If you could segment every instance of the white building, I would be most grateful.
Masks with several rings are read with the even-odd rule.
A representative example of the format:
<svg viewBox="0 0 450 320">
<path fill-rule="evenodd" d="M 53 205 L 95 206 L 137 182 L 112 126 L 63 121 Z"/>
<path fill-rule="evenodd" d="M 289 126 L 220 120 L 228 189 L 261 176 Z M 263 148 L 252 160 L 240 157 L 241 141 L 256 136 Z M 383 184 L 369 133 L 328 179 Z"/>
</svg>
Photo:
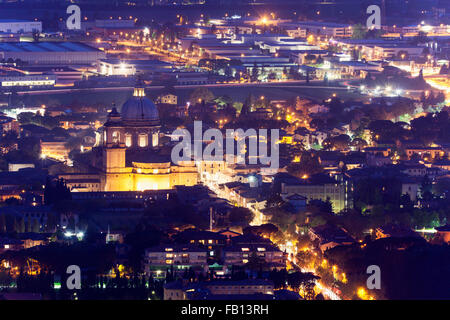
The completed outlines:
<svg viewBox="0 0 450 320">
<path fill-rule="evenodd" d="M 109 76 L 114 76 L 118 75 L 123 76 L 131 76 L 136 74 L 136 69 L 134 65 L 135 64 L 127 63 L 126 61 L 114 60 L 102 60 L 98 62 L 98 70 L 99 74 Z"/>
<path fill-rule="evenodd" d="M 224 265 L 244 265 L 249 262 L 250 258 L 255 256 L 265 260 L 265 263 L 273 267 L 285 267 L 285 258 L 284 253 L 275 246 L 271 244 L 254 244 L 240 243 L 223 249 L 224 261 Z"/>
<path fill-rule="evenodd" d="M 347 24 L 341 24 L 325 22 L 311 21 L 298 21 L 300 22 L 290 23 L 285 25 L 285 29 L 289 31 L 289 35 L 296 37 L 304 37 L 308 34 L 314 34 L 320 36 L 322 35 L 325 36 L 337 38 L 342 38 L 351 37 L 353 33 L 352 26 Z"/>
<path fill-rule="evenodd" d="M 0 32 L 5 33 L 17 33 L 15 34 L 23 33 L 42 32 L 42 22 L 38 21 L 14 20 L 16 19 L 0 19 Z"/>
<path fill-rule="evenodd" d="M 4 76 L 0 77 L 1 87 L 51 87 L 55 85 L 56 81 L 56 75 L 40 74 L 42 75 L 12 75 Z"/>
<path fill-rule="evenodd" d="M 185 245 L 169 244 L 146 249 L 144 257 L 144 270 L 147 275 L 163 276 L 167 270 L 173 267 L 175 272 L 191 268 L 196 269 L 196 268 L 205 271 L 208 267 L 207 258 L 208 254 L 207 250 L 194 245 Z"/>
<path fill-rule="evenodd" d="M 33 168 L 36 166 L 32 163 L 9 163 L 8 166 L 8 171 L 10 172 L 14 172 L 18 171 L 22 169 L 29 168 Z"/>
</svg>

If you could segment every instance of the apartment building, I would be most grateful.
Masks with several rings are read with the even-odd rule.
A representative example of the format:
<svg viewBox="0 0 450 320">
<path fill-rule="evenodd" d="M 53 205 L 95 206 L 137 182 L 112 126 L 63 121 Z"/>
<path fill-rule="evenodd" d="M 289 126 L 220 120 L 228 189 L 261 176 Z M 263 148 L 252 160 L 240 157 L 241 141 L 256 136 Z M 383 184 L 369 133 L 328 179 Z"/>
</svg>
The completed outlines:
<svg viewBox="0 0 450 320">
<path fill-rule="evenodd" d="M 313 200 L 331 201 L 334 213 L 337 213 L 344 209 L 349 208 L 352 206 L 350 195 L 351 186 L 348 180 L 333 178 L 325 174 L 318 174 L 320 175 L 305 176 L 301 179 L 291 176 L 290 177 L 286 176 L 281 181 L 281 195 L 283 199 L 287 199 L 290 196 L 296 194 L 306 197 L 308 201 Z"/>
<path fill-rule="evenodd" d="M 237 243 L 233 245 L 223 249 L 223 253 L 224 265 L 238 265 L 242 266 L 248 263 L 252 257 L 256 257 L 264 259 L 265 265 L 272 269 L 273 268 L 285 268 L 285 258 L 284 253 L 280 251 L 277 247 L 270 243 L 262 244 L 264 243 Z"/>
<path fill-rule="evenodd" d="M 170 244 L 168 245 L 162 245 L 150 248 L 145 251 L 144 258 L 144 270 L 146 274 L 158 277 L 164 277 L 167 270 L 174 268 L 173 269 L 175 273 L 190 269 L 191 268 L 203 272 L 207 270 L 208 266 L 207 260 L 208 254 L 208 250 L 195 245 L 185 244 Z"/>
</svg>

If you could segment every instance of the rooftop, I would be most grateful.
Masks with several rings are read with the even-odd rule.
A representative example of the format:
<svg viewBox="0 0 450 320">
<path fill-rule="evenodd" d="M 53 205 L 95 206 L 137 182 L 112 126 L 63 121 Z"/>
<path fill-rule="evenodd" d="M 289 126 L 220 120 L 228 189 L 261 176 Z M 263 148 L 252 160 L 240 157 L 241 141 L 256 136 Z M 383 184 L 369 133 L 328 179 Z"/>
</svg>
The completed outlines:
<svg viewBox="0 0 450 320">
<path fill-rule="evenodd" d="M 78 42 L 0 42 L 0 52 L 96 52 L 100 51 L 100 50 Z"/>
</svg>

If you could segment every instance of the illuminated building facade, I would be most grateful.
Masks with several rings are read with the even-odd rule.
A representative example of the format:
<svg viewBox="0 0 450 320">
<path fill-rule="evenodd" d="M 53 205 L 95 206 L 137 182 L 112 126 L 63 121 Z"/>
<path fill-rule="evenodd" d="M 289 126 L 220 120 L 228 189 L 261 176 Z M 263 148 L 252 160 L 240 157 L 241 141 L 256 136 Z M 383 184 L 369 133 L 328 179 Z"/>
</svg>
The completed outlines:
<svg viewBox="0 0 450 320">
<path fill-rule="evenodd" d="M 158 155 L 160 124 L 158 110 L 151 100 L 145 97 L 143 84 L 139 84 L 134 91 L 133 97 L 123 105 L 120 114 L 115 107 L 110 113 L 106 122 L 99 132 L 97 146 L 101 151 L 102 158 L 99 189 L 91 191 L 130 191 L 163 190 L 171 189 L 178 185 L 191 186 L 197 184 L 198 174 L 194 162 L 188 162 L 173 164 L 170 159 Z"/>
</svg>

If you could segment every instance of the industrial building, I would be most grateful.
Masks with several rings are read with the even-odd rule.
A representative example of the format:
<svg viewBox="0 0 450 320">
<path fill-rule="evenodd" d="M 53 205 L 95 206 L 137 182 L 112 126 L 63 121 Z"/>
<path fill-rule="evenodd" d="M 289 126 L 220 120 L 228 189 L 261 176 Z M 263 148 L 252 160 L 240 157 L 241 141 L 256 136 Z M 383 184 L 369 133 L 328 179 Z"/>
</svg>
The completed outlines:
<svg viewBox="0 0 450 320">
<path fill-rule="evenodd" d="M 19 60 L 30 64 L 49 65 L 91 65 L 98 60 L 106 58 L 106 53 L 102 51 L 84 44 L 75 42 L 4 42 L 0 44 L 0 60 L 4 59 L 7 61 L 11 59 L 15 61 Z"/>
<path fill-rule="evenodd" d="M 38 21 L 31 21 L 12 19 L 0 19 L 0 32 L 5 33 L 19 34 L 22 33 L 42 32 L 42 22 Z"/>
</svg>

